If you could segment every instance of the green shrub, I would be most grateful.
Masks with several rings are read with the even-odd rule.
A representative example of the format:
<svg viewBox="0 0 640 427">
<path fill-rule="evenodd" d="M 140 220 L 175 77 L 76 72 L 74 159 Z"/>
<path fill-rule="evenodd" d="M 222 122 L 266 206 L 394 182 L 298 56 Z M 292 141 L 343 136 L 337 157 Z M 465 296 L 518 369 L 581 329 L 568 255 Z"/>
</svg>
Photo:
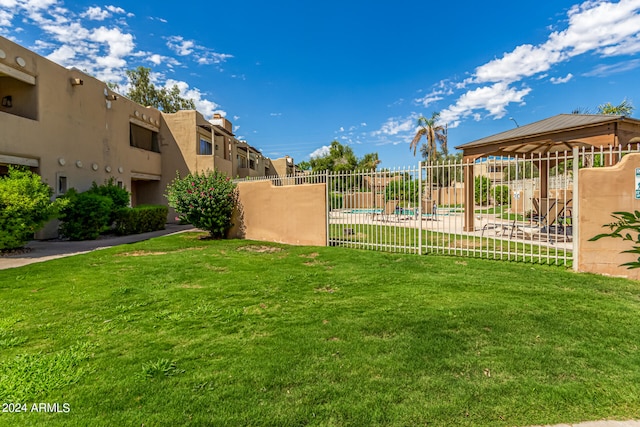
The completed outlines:
<svg viewBox="0 0 640 427">
<path fill-rule="evenodd" d="M 142 233 L 164 229 L 168 212 L 168 207 L 159 205 L 145 205 L 132 208 L 121 208 L 116 211 L 114 228 L 116 233 L 120 235 L 126 235 Z"/>
<path fill-rule="evenodd" d="M 330 208 L 333 209 L 342 209 L 343 207 L 343 196 L 341 193 L 331 192 L 330 195 Z"/>
<path fill-rule="evenodd" d="M 60 229 L 61 234 L 72 240 L 85 240 L 96 239 L 103 232 L 109 230 L 111 223 L 110 221 L 113 208 L 113 202 L 111 198 L 90 192 L 77 193 L 73 188 L 66 193 L 65 197 L 68 201 L 67 205 L 62 208 L 60 218 L 62 222 Z"/>
<path fill-rule="evenodd" d="M 602 233 L 588 240 L 591 241 L 596 241 L 602 238 L 607 237 L 618 238 L 624 241 L 630 241 L 635 244 L 631 249 L 620 252 L 623 253 L 630 253 L 636 255 L 640 255 L 640 215 L 640 211 L 628 212 L 612 212 L 612 216 L 616 221 L 602 226 L 610 229 L 612 233 Z M 635 260 L 619 265 L 624 266 L 628 269 L 633 269 L 640 268 L 640 256 Z"/>
<path fill-rule="evenodd" d="M 38 230 L 49 220 L 55 217 L 62 202 L 57 201 L 52 203 L 51 198 L 53 192 L 51 188 L 41 181 L 41 177 L 26 169 L 10 167 L 8 175 L 0 178 L 0 250 L 16 249 L 22 247 L 32 238 L 34 233 Z"/>
<path fill-rule="evenodd" d="M 483 206 L 487 205 L 489 201 L 489 197 L 491 186 L 491 182 L 488 177 L 482 176 L 476 176 L 474 182 L 475 189 L 474 196 L 475 204 Z"/>
<path fill-rule="evenodd" d="M 401 180 L 390 181 L 385 190 L 385 201 L 394 200 L 398 200 L 402 202 L 407 202 L 413 204 L 415 207 L 418 203 L 419 196 L 420 192 L 418 180 L 410 180 L 405 179 Z"/>
<path fill-rule="evenodd" d="M 191 174 L 182 179 L 178 176 L 167 188 L 166 196 L 170 206 L 174 208 L 178 214 L 180 219 L 209 232 L 210 236 L 216 238 L 224 238 L 232 226 L 232 215 L 238 199 L 236 185 L 223 173 L 217 171 Z"/>
<path fill-rule="evenodd" d="M 510 205 L 510 188 L 506 185 L 499 185 L 491 189 L 492 198 L 495 204 L 500 205 Z"/>
<path fill-rule="evenodd" d="M 118 186 L 114 177 L 112 177 L 108 180 L 105 180 L 105 183 L 99 186 L 94 181 L 91 188 L 86 192 L 88 193 L 95 194 L 109 198 L 113 201 L 112 210 L 110 217 L 110 225 L 116 220 L 116 211 L 119 209 L 128 207 L 130 198 L 130 193 L 125 189 Z"/>
</svg>

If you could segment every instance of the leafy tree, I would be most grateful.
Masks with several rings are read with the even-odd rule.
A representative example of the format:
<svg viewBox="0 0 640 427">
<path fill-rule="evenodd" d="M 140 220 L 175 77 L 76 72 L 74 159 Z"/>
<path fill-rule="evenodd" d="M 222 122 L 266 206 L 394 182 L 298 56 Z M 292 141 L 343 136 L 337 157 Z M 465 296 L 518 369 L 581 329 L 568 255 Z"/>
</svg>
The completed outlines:
<svg viewBox="0 0 640 427">
<path fill-rule="evenodd" d="M 422 116 L 419 117 L 417 123 L 418 129 L 413 139 L 410 144 L 410 148 L 415 156 L 420 141 L 424 136 L 427 141 L 420 149 L 423 159 L 433 162 L 437 161 L 437 155 L 438 151 L 437 144 L 440 143 L 442 154 L 446 156 L 448 153 L 447 140 L 447 131 L 446 126 L 442 126 L 438 121 L 440 114 L 439 112 L 433 112 L 431 118 L 426 118 Z"/>
<path fill-rule="evenodd" d="M 394 200 L 399 200 L 404 205 L 411 202 L 415 207 L 418 203 L 420 191 L 418 180 L 402 179 L 400 180 L 396 180 L 389 182 L 385 189 L 385 201 Z"/>
<path fill-rule="evenodd" d="M 330 144 L 329 153 L 323 156 L 314 157 L 310 159 L 309 163 L 313 171 L 322 171 L 327 170 L 335 172 L 343 172 L 352 171 L 360 169 L 365 170 L 375 170 L 380 161 L 377 153 L 368 153 L 360 159 L 357 158 L 351 147 L 347 145 L 342 145 L 339 141 L 335 140 Z"/>
<path fill-rule="evenodd" d="M 193 99 L 186 99 L 180 96 L 180 90 L 176 84 L 170 88 L 158 88 L 151 82 L 150 75 L 150 69 L 145 67 L 140 66 L 135 69 L 126 71 L 130 86 L 126 96 L 138 103 L 145 106 L 151 106 L 167 113 L 173 113 L 180 110 L 191 109 L 195 109 L 195 105 Z"/>
<path fill-rule="evenodd" d="M 166 196 L 170 206 L 174 208 L 178 214 L 180 219 L 208 232 L 212 238 L 224 238 L 232 226 L 232 215 L 238 201 L 238 195 L 235 184 L 223 173 L 215 170 L 204 173 L 192 173 L 181 179 L 179 175 L 168 187 Z"/>
<path fill-rule="evenodd" d="M 48 185 L 42 182 L 40 176 L 24 168 L 18 168 L 10 166 L 8 175 L 0 178 L 0 250 L 9 250 L 23 247 L 46 222 L 56 216 L 59 208 L 65 203 L 60 201 L 50 202 L 53 191 Z"/>
<path fill-rule="evenodd" d="M 312 169 L 311 163 L 307 161 L 303 161 L 298 164 L 298 168 L 303 171 L 307 171 Z"/>
<path fill-rule="evenodd" d="M 538 168 L 534 166 L 533 162 L 529 161 L 514 161 L 509 163 L 503 170 L 503 181 L 509 181 L 516 180 L 516 175 L 518 179 L 527 179 L 537 177 L 539 176 L 539 172 Z"/>
<path fill-rule="evenodd" d="M 444 155 L 440 153 L 437 153 L 436 158 L 429 166 L 428 164 L 429 172 L 427 178 L 430 182 L 432 186 L 443 187 L 449 186 L 452 181 L 463 182 L 463 171 L 461 167 L 452 165 L 460 165 L 462 162 L 462 152 Z"/>
<path fill-rule="evenodd" d="M 375 170 L 381 162 L 378 157 L 378 153 L 366 153 L 362 158 L 358 160 L 357 168 L 358 170 L 369 171 Z"/>
</svg>

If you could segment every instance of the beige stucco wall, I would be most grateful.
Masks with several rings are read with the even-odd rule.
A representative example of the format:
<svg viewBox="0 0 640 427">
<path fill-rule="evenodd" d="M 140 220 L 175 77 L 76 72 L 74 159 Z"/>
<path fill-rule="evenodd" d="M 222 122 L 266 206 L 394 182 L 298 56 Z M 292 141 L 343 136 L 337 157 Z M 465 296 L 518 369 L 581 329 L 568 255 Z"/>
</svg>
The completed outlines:
<svg viewBox="0 0 640 427">
<path fill-rule="evenodd" d="M 234 216 L 235 227 L 230 231 L 230 236 L 262 241 L 266 241 L 297 245 L 303 245 L 326 246 L 326 189 L 324 184 L 310 184 L 278 187 L 272 186 L 271 181 L 259 181 L 257 182 L 242 182 L 238 184 L 240 210 Z"/>
<path fill-rule="evenodd" d="M 578 271 L 589 272 L 640 279 L 640 269 L 629 270 L 619 265 L 630 261 L 634 261 L 638 258 L 632 254 L 622 254 L 621 252 L 632 248 L 632 242 L 611 238 L 604 238 L 594 242 L 588 240 L 599 234 L 610 231 L 602 226 L 613 221 L 611 214 L 617 211 L 625 211 L 632 212 L 640 209 L 640 200 L 635 198 L 635 169 L 640 167 L 640 154 L 630 154 L 623 157 L 620 163 L 612 167 L 583 169 L 579 170 L 579 242 Z"/>
<path fill-rule="evenodd" d="M 75 188 L 79 191 L 87 190 L 94 181 L 99 184 L 110 178 L 114 178 L 130 190 L 133 176 L 143 174 L 149 175 L 155 178 L 161 175 L 161 154 L 130 147 L 130 121 L 155 131 L 160 131 L 160 112 L 156 109 L 144 107 L 108 89 L 106 84 L 75 69 L 66 69 L 0 36 L 0 48 L 5 54 L 0 60 L 0 96 L 13 96 L 14 107 L 0 111 L 0 120 L 2 127 L 0 134 L 0 155 L 4 160 L 14 157 L 34 160 L 37 164 L 36 170 L 51 187 L 56 189 L 58 176 L 66 176 L 68 188 Z M 11 74 L 32 78 L 35 84 L 16 84 Z M 42 238 L 54 237 L 57 230 L 52 225 L 38 236 Z M 26 89 L 31 92 L 29 99 L 22 98 L 17 91 Z M 26 62 L 23 67 L 15 60 L 18 56 Z M 72 79 L 81 79 L 83 84 L 73 85 Z M 24 108 L 30 109 L 24 118 Z"/>
<path fill-rule="evenodd" d="M 342 204 L 342 208 L 347 209 L 357 209 L 384 208 L 385 204 L 385 195 L 381 193 L 374 194 L 373 192 L 358 192 L 354 193 L 343 194 Z M 336 208 L 334 205 L 332 208 Z"/>
<path fill-rule="evenodd" d="M 290 156 L 286 156 L 281 158 L 275 159 L 271 159 L 271 166 L 273 167 L 275 174 L 281 177 L 285 176 L 292 175 L 294 171 L 294 165 L 293 158 L 289 157 Z"/>
</svg>

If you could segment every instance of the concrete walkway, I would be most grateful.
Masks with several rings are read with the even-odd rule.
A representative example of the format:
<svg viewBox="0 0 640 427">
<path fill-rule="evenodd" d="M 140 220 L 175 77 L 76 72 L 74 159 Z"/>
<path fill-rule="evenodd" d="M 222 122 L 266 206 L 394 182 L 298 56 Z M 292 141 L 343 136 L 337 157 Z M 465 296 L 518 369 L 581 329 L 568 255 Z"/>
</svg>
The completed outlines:
<svg viewBox="0 0 640 427">
<path fill-rule="evenodd" d="M 188 231 L 195 231 L 196 229 L 190 225 L 167 224 L 165 230 L 162 230 L 134 235 L 109 237 L 96 240 L 84 241 L 64 241 L 60 240 L 32 241 L 25 246 L 31 251 L 25 253 L 0 257 L 0 270 L 18 267 L 38 262 L 85 253 L 118 245 L 133 243 L 156 237 Z"/>
</svg>

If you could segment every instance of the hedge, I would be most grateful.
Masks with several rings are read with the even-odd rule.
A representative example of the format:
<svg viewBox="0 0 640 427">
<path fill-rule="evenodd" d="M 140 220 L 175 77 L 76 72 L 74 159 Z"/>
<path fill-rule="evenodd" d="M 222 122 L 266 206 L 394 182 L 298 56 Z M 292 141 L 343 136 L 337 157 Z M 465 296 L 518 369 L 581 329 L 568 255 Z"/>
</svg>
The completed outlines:
<svg viewBox="0 0 640 427">
<path fill-rule="evenodd" d="M 122 208 L 117 210 L 115 214 L 115 219 L 114 229 L 117 235 L 126 235 L 142 233 L 164 229 L 168 212 L 168 207 L 159 205 L 142 205 L 134 208 Z"/>
</svg>

